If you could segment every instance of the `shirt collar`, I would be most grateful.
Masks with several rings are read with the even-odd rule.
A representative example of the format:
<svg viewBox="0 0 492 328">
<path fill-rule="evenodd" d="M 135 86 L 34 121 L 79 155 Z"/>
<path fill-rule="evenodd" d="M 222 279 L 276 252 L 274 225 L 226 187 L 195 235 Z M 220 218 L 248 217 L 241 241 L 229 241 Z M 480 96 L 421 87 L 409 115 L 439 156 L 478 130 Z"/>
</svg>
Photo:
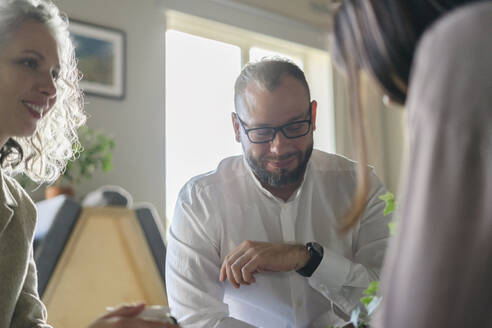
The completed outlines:
<svg viewBox="0 0 492 328">
<path fill-rule="evenodd" d="M 243 164 L 247 171 L 258 188 L 264 195 L 278 203 L 284 204 L 292 202 L 297 201 L 300 197 L 304 188 L 306 181 L 310 175 L 311 165 L 311 159 L 309 159 L 308 163 L 305 170 L 303 179 L 300 185 L 296 190 L 286 202 L 272 194 L 272 193 L 262 186 L 261 182 L 258 179 L 253 172 L 249 164 L 246 159 L 245 155 L 243 155 Z"/>
</svg>

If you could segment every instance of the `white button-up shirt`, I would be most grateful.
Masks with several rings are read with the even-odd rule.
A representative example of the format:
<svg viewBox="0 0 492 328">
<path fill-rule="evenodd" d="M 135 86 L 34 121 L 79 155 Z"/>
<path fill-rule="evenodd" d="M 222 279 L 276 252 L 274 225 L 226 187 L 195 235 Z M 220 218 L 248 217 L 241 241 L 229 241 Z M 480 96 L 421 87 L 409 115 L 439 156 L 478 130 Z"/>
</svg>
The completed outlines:
<svg viewBox="0 0 492 328">
<path fill-rule="evenodd" d="M 171 311 L 183 327 L 275 327 L 324 327 L 346 321 L 351 311 L 358 303 L 362 292 L 372 280 L 378 280 L 389 234 L 387 225 L 389 218 L 383 216 L 384 202 L 377 197 L 387 192 L 372 171 L 369 178 L 370 187 L 366 209 L 360 222 L 346 235 L 339 234 L 340 221 L 352 203 L 356 180 L 354 163 L 342 157 L 314 150 L 308 164 L 303 183 L 287 202 L 275 197 L 260 184 L 241 155 L 223 160 L 215 171 L 191 179 L 180 192 L 173 221 L 169 231 L 166 264 L 166 285 Z M 250 240 L 277 243 L 306 243 L 314 240 L 324 247 L 324 255 L 322 261 L 312 276 L 308 279 L 295 272 L 272 272 L 256 273 L 256 283 L 236 289 L 227 282 L 219 282 L 219 270 L 226 255 L 244 240 Z"/>
</svg>

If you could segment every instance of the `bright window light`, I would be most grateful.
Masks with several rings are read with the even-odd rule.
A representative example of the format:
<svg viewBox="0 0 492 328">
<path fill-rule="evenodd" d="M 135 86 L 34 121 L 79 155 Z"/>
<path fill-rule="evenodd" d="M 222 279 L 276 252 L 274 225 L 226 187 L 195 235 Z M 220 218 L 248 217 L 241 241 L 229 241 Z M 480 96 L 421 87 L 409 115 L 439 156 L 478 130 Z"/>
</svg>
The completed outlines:
<svg viewBox="0 0 492 328">
<path fill-rule="evenodd" d="M 215 169 L 222 158 L 242 153 L 240 144 L 235 141 L 231 119 L 231 114 L 234 110 L 233 94 L 235 78 L 239 75 L 241 67 L 241 51 L 239 47 L 229 44 L 169 29 L 166 33 L 166 168 L 166 214 L 168 219 L 172 219 L 175 204 L 180 188 L 192 177 Z"/>
</svg>

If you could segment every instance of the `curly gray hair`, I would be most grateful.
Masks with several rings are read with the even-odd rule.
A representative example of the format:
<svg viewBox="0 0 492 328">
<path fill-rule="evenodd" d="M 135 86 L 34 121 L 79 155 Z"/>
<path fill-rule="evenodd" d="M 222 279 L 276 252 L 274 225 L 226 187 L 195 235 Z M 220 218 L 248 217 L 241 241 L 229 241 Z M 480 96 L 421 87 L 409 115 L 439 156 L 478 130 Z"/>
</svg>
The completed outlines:
<svg viewBox="0 0 492 328">
<path fill-rule="evenodd" d="M 34 20 L 44 24 L 52 31 L 57 42 L 60 61 L 60 68 L 59 77 L 56 82 L 57 100 L 50 112 L 38 122 L 36 131 L 32 136 L 11 138 L 0 150 L 0 165 L 11 174 L 24 173 L 34 181 L 39 183 L 55 181 L 64 170 L 67 160 L 73 157 L 72 145 L 78 142 L 77 129 L 86 122 L 86 116 L 83 110 L 83 101 L 82 92 L 79 86 L 80 74 L 77 68 L 74 48 L 68 29 L 68 18 L 49 0 L 0 0 L 0 50 L 5 45 L 16 30 L 27 20 Z"/>
</svg>

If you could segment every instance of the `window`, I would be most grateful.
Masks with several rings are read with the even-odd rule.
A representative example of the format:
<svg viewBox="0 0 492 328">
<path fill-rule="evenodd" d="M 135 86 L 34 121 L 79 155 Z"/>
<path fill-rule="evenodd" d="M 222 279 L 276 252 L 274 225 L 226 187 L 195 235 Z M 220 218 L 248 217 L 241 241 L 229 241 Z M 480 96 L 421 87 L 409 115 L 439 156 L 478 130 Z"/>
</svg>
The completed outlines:
<svg viewBox="0 0 492 328">
<path fill-rule="evenodd" d="M 180 189 L 192 177 L 215 169 L 222 158 L 243 153 L 240 144 L 235 141 L 231 120 L 231 114 L 234 110 L 234 83 L 243 65 L 249 61 L 275 55 L 288 58 L 304 69 L 311 88 L 312 98 L 318 100 L 319 105 L 315 143 L 316 148 L 334 152 L 334 138 L 330 84 L 329 58 L 327 53 L 284 41 L 257 34 L 226 25 L 171 11 L 167 16 L 168 29 L 166 33 L 166 217 L 171 220 L 175 204 Z"/>
<path fill-rule="evenodd" d="M 188 179 L 194 176 L 214 169 L 222 158 L 240 153 L 241 149 L 232 136 L 232 127 L 230 113 L 234 110 L 233 97 L 233 88 L 234 82 L 241 69 L 241 52 L 239 47 L 229 44 L 212 40 L 173 30 L 168 30 L 166 36 L 166 216 L 171 219 L 175 201 L 180 189 Z"/>
</svg>

